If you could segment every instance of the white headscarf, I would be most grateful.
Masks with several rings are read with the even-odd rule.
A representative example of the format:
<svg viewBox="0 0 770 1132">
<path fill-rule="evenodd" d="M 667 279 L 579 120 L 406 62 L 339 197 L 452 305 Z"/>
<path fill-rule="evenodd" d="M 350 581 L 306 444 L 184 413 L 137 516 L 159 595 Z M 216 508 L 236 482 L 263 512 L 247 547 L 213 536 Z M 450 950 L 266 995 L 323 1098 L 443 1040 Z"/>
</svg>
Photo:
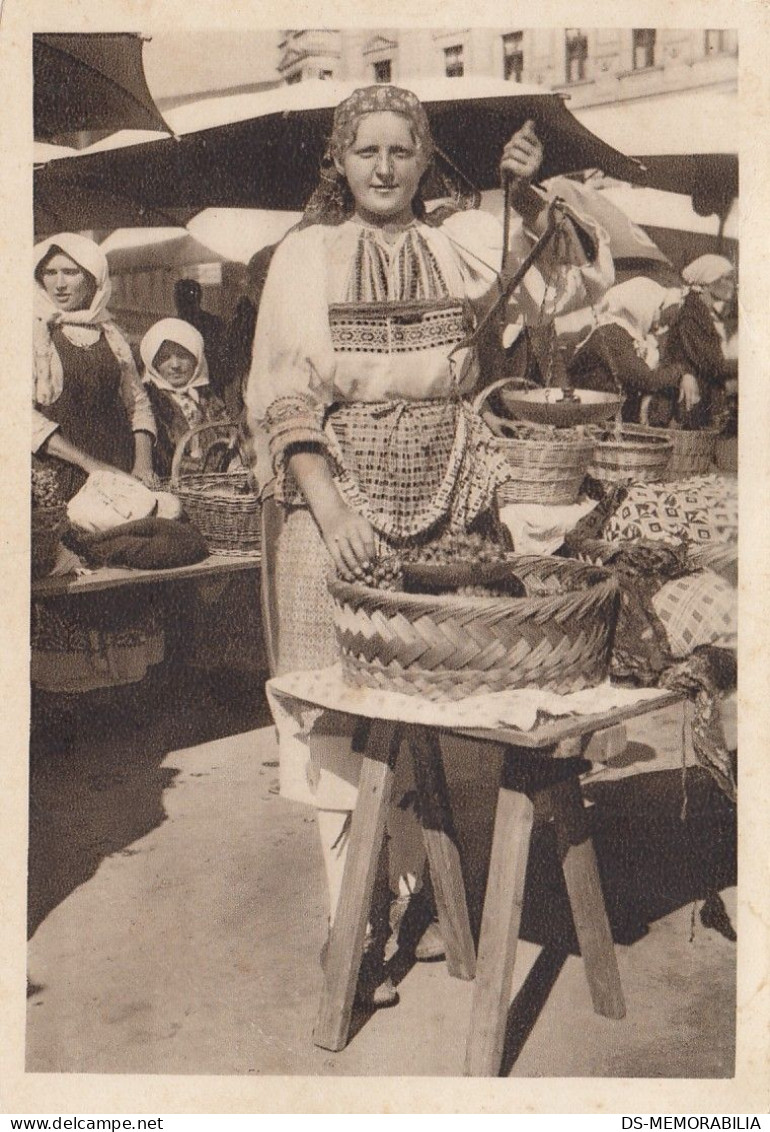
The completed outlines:
<svg viewBox="0 0 770 1132">
<path fill-rule="evenodd" d="M 143 380 L 171 393 L 190 396 L 196 403 L 199 399 L 198 389 L 209 384 L 208 368 L 204 350 L 204 341 L 199 331 L 188 322 L 175 318 L 166 318 L 155 323 L 144 336 L 140 345 L 140 355 L 145 368 Z M 189 381 L 183 386 L 174 385 L 165 379 L 155 368 L 155 359 L 164 341 L 168 341 L 181 346 L 195 357 L 196 364 Z"/>
<path fill-rule="evenodd" d="M 677 289 L 666 288 L 652 279 L 640 276 L 610 287 L 597 307 L 597 325 L 616 324 L 626 330 L 633 340 L 638 354 L 652 369 L 659 362 L 659 346 L 652 330 L 662 310 L 682 300 L 682 293 Z"/>
<path fill-rule="evenodd" d="M 726 257 L 713 254 L 706 254 L 695 259 L 682 271 L 682 277 L 687 284 L 694 289 L 707 287 L 723 277 L 734 273 L 735 269 L 734 264 Z"/>
<path fill-rule="evenodd" d="M 203 423 L 203 411 L 200 405 L 199 389 L 209 384 L 208 368 L 204 350 L 204 341 L 198 330 L 186 321 L 174 318 L 167 318 L 157 322 L 147 331 L 140 345 L 140 355 L 145 368 L 144 382 L 166 391 L 180 409 L 190 428 Z M 164 341 L 168 341 L 184 347 L 195 358 L 196 364 L 189 381 L 183 386 L 175 386 L 161 375 L 155 367 L 155 358 Z M 191 454 L 196 457 L 200 455 L 200 444 L 195 438 L 190 447 Z"/>
<path fill-rule="evenodd" d="M 96 291 L 88 308 L 71 311 L 60 310 L 41 283 L 35 280 L 34 309 L 34 383 L 33 396 L 36 403 L 49 406 L 59 398 L 63 385 L 63 372 L 61 360 L 52 341 L 51 332 L 55 326 L 71 327 L 70 337 L 78 345 L 78 328 L 85 332 L 92 330 L 91 343 L 103 333 L 122 370 L 127 371 L 138 381 L 138 376 L 129 345 L 115 324 L 108 309 L 111 287 L 106 256 L 94 241 L 73 233 L 60 233 L 36 245 L 34 249 L 34 271 L 54 248 L 58 248 L 80 267 L 92 275 L 96 283 Z"/>
</svg>

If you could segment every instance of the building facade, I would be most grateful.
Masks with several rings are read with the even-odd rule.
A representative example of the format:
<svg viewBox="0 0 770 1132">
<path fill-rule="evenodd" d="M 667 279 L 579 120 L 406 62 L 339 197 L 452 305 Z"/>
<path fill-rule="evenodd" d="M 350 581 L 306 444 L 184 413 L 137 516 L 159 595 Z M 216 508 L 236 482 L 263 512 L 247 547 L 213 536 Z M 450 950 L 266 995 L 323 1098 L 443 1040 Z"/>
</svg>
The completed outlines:
<svg viewBox="0 0 770 1132">
<path fill-rule="evenodd" d="M 695 112 L 704 123 L 701 136 L 693 140 L 693 151 L 737 151 L 738 34 L 736 29 L 564 28 L 457 28 L 449 29 L 392 29 L 288 30 L 280 33 L 278 74 L 289 83 L 309 78 L 348 79 L 370 82 L 399 82 L 412 78 L 444 75 L 457 78 L 490 77 L 544 86 L 568 96 L 570 108 L 587 124 L 612 141 L 603 126 L 613 127 L 619 106 L 647 100 L 664 121 L 671 106 L 679 108 L 682 118 Z M 636 153 L 661 151 L 660 143 L 646 148 L 643 135 L 625 148 Z M 679 127 L 676 113 L 671 128 Z M 638 132 L 650 131 L 645 124 Z"/>
</svg>

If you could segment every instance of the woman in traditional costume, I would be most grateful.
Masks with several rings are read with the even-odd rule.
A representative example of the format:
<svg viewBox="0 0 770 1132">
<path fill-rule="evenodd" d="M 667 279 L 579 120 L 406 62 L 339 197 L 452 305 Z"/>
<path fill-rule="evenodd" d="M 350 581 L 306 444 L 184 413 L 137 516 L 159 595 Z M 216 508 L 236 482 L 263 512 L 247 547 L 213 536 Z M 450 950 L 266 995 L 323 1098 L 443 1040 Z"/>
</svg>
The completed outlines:
<svg viewBox="0 0 770 1132">
<path fill-rule="evenodd" d="M 65 504 L 78 492 L 91 472 L 108 469 L 130 475 L 153 486 L 152 451 L 156 429 L 153 414 L 128 344 L 108 310 L 111 288 L 106 257 L 91 239 L 72 233 L 61 233 L 37 245 L 34 254 L 33 464 L 53 476 L 56 497 Z M 76 605 L 61 599 L 32 604 L 32 685 L 47 691 L 69 693 L 136 682 L 144 677 L 149 666 L 163 660 L 164 642 L 161 622 L 151 603 L 138 613 L 132 603 L 114 597 L 94 600 Z"/>
<path fill-rule="evenodd" d="M 254 469 L 265 499 L 263 591 L 274 673 L 326 667 L 339 660 L 326 578 L 333 569 L 346 580 L 361 579 L 377 556 L 453 532 L 495 528 L 495 489 L 508 475 L 493 436 L 468 403 L 479 378 L 475 352 L 461 345 L 477 319 L 499 295 L 503 229 L 495 219 L 477 210 L 478 196 L 459 187 L 454 168 L 434 146 L 425 110 L 413 93 L 385 84 L 359 90 L 337 107 L 322 176 L 301 223 L 276 249 L 261 300 L 245 402 L 254 443 Z M 361 755 L 351 750 L 350 717 L 323 711 L 306 736 L 280 735 L 281 794 L 316 807 L 329 888 L 331 920 L 339 895 L 351 811 L 355 807 Z M 530 312 L 554 313 L 596 301 L 613 280 L 607 238 L 594 224 L 564 210 L 559 238 L 527 275 L 510 313 L 521 321 Z M 424 856 L 419 823 L 408 799 L 413 789 L 404 758 L 398 760 L 388 826 L 391 890 L 399 908 L 419 908 Z M 542 161 L 542 147 L 530 122 L 505 145 L 501 172 L 521 179 L 516 197 L 527 214 L 528 231 L 519 217 L 511 226 L 510 253 L 523 259 L 544 223 L 546 200 L 527 186 Z M 371 982 L 375 1006 L 397 999 L 373 949 Z M 438 176 L 453 203 L 429 213 L 423 198 Z"/>
</svg>

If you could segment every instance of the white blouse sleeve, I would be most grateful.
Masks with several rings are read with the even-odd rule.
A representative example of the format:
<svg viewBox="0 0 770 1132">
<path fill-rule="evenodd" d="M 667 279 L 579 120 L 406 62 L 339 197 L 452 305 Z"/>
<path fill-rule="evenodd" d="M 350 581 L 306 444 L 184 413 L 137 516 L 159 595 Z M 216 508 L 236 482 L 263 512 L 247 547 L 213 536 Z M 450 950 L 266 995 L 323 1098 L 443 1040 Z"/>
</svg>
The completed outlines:
<svg viewBox="0 0 770 1132">
<path fill-rule="evenodd" d="M 595 303 L 614 282 L 614 268 L 607 235 L 594 221 L 567 207 L 566 212 L 572 224 L 567 225 L 562 239 L 556 241 L 529 270 L 508 303 L 508 317 L 511 322 L 532 321 L 536 318 L 549 317 Z M 503 226 L 493 215 L 479 210 L 468 210 L 449 217 L 441 226 L 462 264 L 467 296 L 482 308 L 499 294 L 499 276 L 502 258 Z M 509 262 L 513 268 L 528 255 L 537 238 L 526 229 L 520 216 L 514 213 L 509 224 Z M 573 227 L 580 228 L 592 246 L 592 258 L 586 257 Z"/>
<path fill-rule="evenodd" d="M 326 409 L 333 399 L 335 359 L 329 328 L 326 259 L 326 241 L 332 229 L 314 226 L 287 236 L 274 254 L 261 298 L 253 345 L 252 362 L 245 392 L 246 419 L 253 444 L 252 462 L 258 481 L 264 481 L 269 467 L 280 475 L 288 447 L 301 443 L 326 444 L 322 426 Z M 269 461 L 260 450 L 260 443 L 269 445 Z"/>
</svg>

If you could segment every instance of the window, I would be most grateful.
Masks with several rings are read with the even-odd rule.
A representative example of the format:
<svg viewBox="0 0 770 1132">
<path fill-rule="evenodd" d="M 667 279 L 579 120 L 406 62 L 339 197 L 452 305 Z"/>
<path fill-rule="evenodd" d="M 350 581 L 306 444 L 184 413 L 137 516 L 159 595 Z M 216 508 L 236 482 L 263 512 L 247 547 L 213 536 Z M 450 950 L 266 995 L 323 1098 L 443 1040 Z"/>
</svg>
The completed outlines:
<svg viewBox="0 0 770 1132">
<path fill-rule="evenodd" d="M 444 49 L 445 61 L 445 73 L 447 77 L 462 77 L 464 74 L 463 49 L 463 45 L 455 45 Z"/>
<path fill-rule="evenodd" d="M 299 83 L 302 79 L 302 74 L 301 70 L 288 75 L 287 75 L 286 79 L 286 83 L 289 85 Z"/>
<path fill-rule="evenodd" d="M 571 83 L 586 80 L 586 62 L 588 54 L 588 43 L 586 33 L 581 29 L 568 27 L 565 31 L 565 62 L 566 82 Z"/>
<path fill-rule="evenodd" d="M 726 38 L 726 34 L 724 29 L 705 29 L 705 52 L 706 56 L 724 53 L 727 49 Z"/>
<path fill-rule="evenodd" d="M 374 75 L 374 79 L 376 83 L 390 83 L 392 75 L 392 61 L 388 59 L 377 61 L 373 65 Z"/>
<path fill-rule="evenodd" d="M 503 36 L 504 79 L 508 81 L 521 82 L 523 74 L 524 65 L 523 44 L 523 32 L 513 32 Z"/>
<path fill-rule="evenodd" d="M 329 69 L 324 69 L 319 71 L 319 79 L 324 80 L 333 80 L 333 71 Z"/>
<path fill-rule="evenodd" d="M 655 47 L 656 33 L 655 29 L 633 29 L 633 56 L 632 65 L 634 70 L 641 70 L 655 65 Z"/>
</svg>

